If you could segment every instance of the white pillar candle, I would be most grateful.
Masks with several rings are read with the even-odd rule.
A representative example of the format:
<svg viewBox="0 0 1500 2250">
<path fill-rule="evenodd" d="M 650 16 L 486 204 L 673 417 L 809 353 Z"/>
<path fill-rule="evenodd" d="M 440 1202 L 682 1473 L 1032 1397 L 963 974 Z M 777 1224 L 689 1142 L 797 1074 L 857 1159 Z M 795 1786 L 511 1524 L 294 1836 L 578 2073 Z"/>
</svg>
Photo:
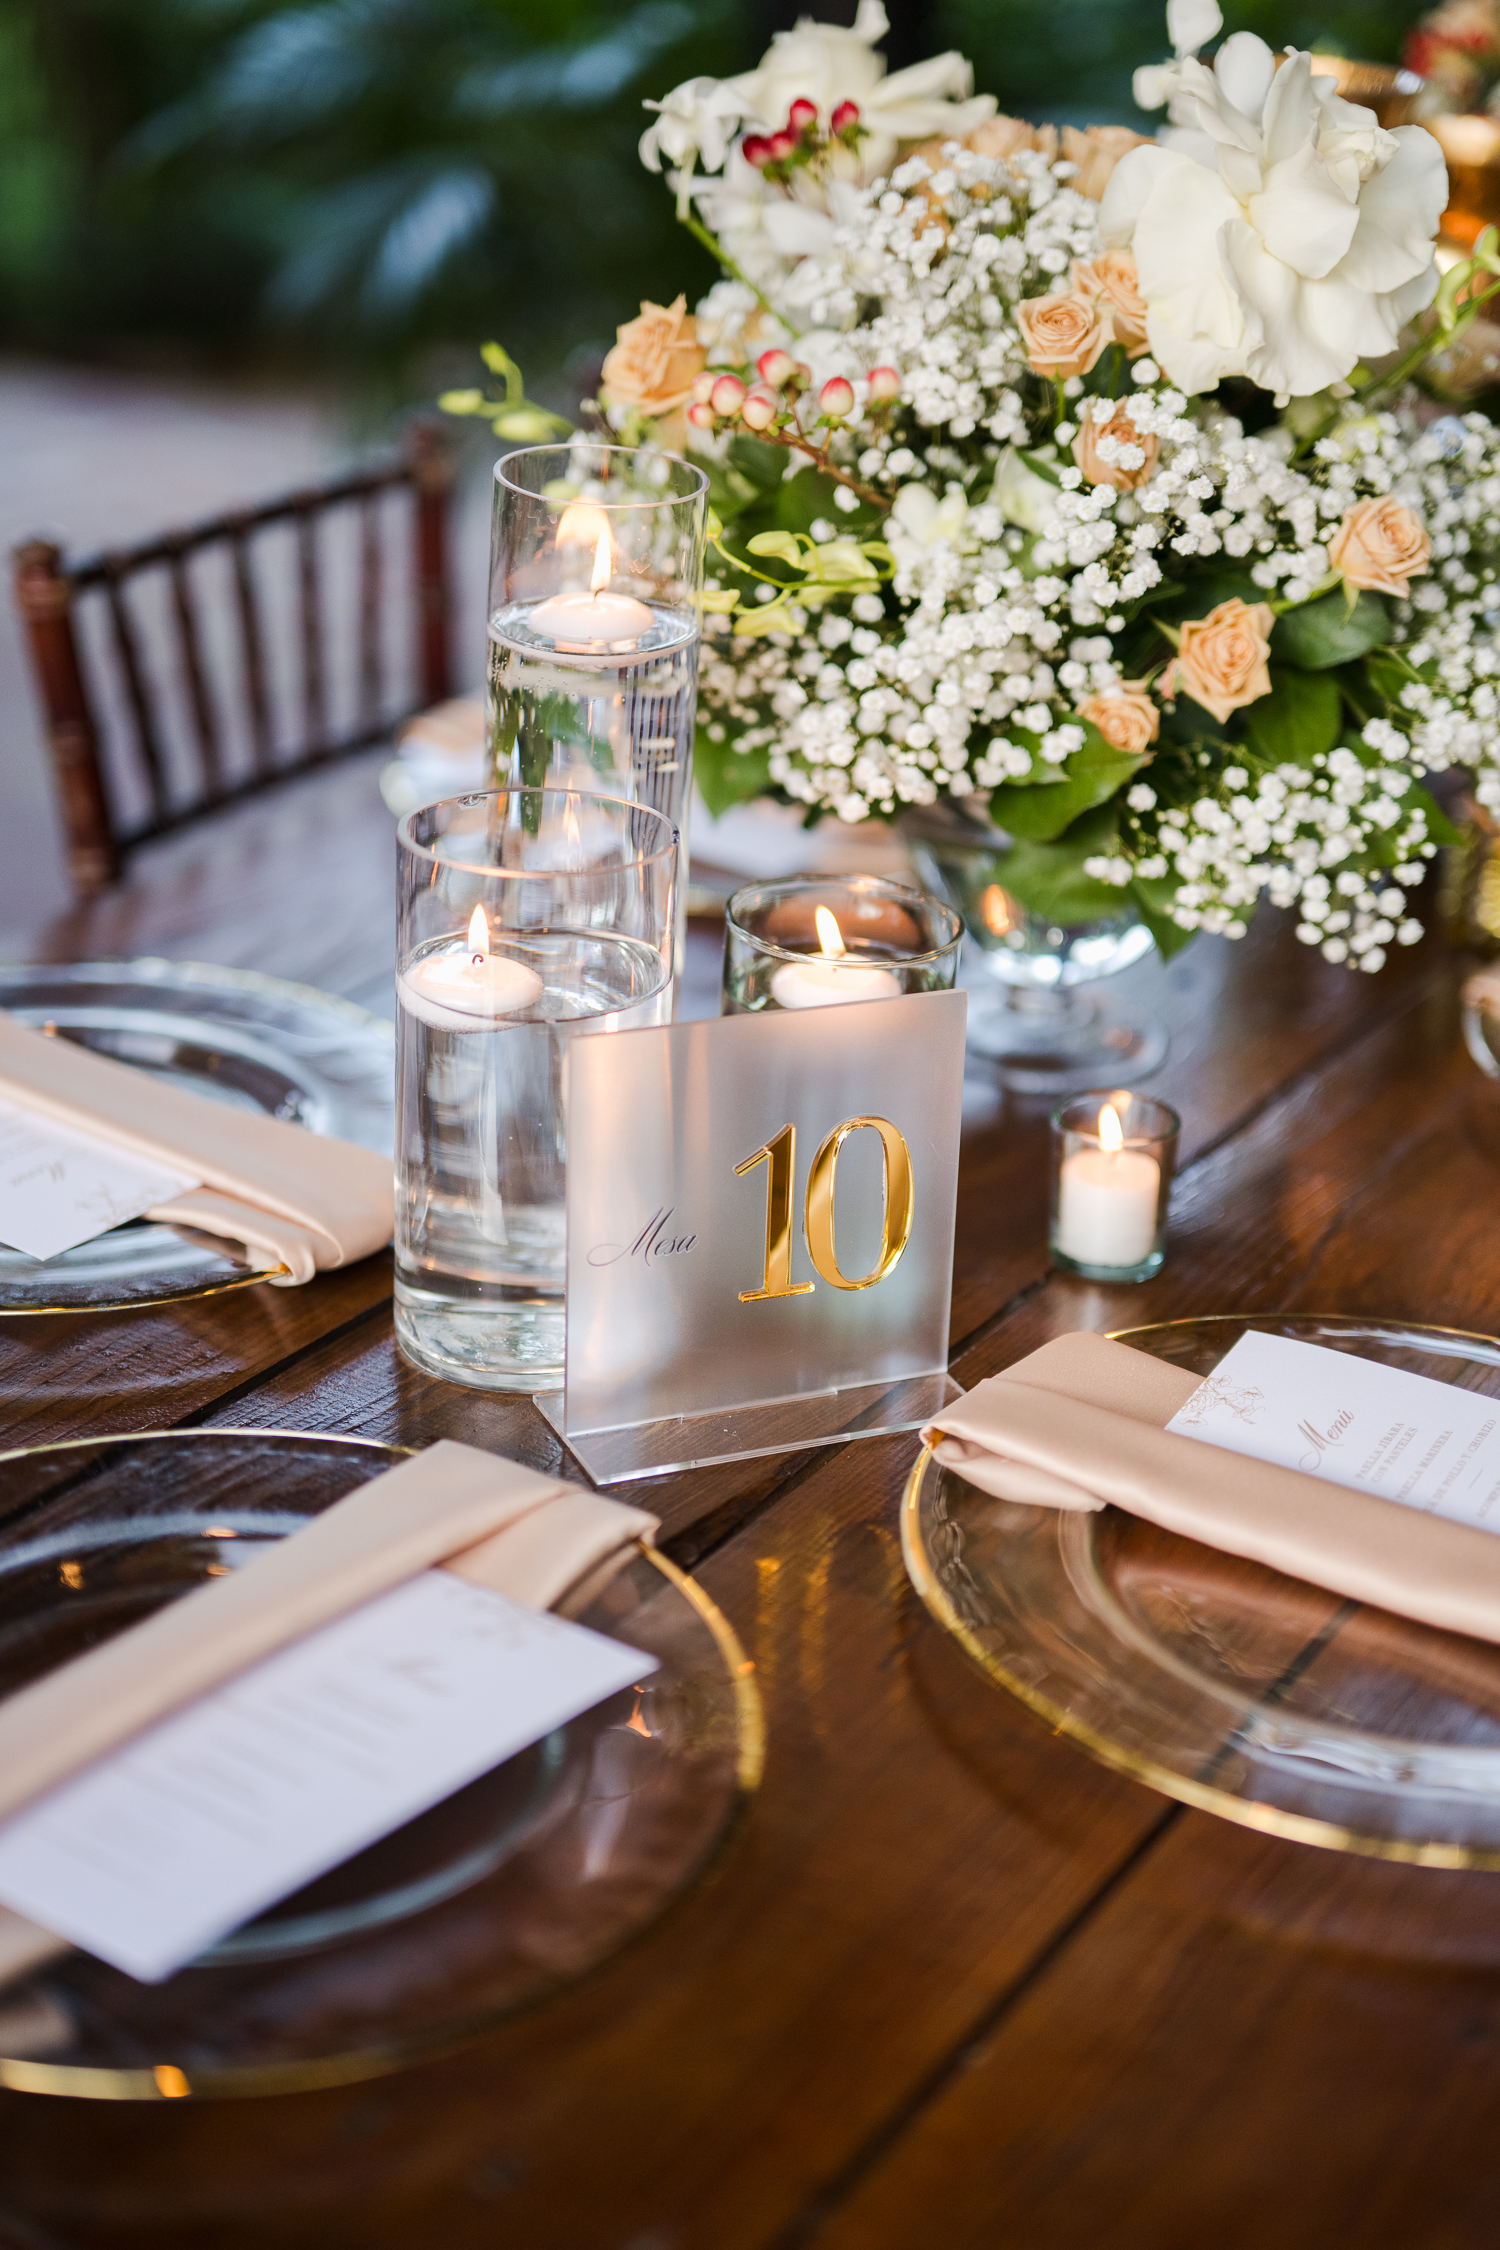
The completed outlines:
<svg viewBox="0 0 1500 2250">
<path fill-rule="evenodd" d="M 1155 1246 L 1161 1178 L 1159 1161 L 1144 1151 L 1124 1148 L 1119 1115 L 1107 1102 L 1100 1111 L 1100 1146 L 1081 1148 L 1061 1163 L 1055 1248 L 1080 1265 L 1124 1269 L 1138 1266 L 1150 1256 Z"/>
<path fill-rule="evenodd" d="M 771 995 L 778 1006 L 787 1009 L 811 1008 L 900 997 L 904 988 L 899 977 L 889 969 L 858 962 L 848 957 L 836 917 L 825 907 L 818 906 L 815 916 L 822 952 L 803 961 L 782 964 L 771 976 Z"/>
<path fill-rule="evenodd" d="M 543 979 L 523 962 L 490 951 L 488 926 L 482 907 L 476 907 L 466 938 L 434 949 L 413 961 L 398 979 L 398 996 L 403 1007 L 436 1030 L 468 1032 L 489 1030 L 537 1002 L 544 990 Z"/>
</svg>

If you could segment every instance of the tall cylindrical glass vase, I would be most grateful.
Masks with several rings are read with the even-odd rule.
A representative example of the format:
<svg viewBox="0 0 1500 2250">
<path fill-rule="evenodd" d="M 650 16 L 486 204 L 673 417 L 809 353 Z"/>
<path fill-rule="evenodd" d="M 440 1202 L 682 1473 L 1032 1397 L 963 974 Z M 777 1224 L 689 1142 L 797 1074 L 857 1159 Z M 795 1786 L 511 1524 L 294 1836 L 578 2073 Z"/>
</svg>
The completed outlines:
<svg viewBox="0 0 1500 2250">
<path fill-rule="evenodd" d="M 645 804 L 675 822 L 682 840 L 675 951 L 680 968 L 685 906 L 685 856 L 700 639 L 700 606 L 707 518 L 707 477 L 682 459 L 650 448 L 630 449 L 579 438 L 569 444 L 522 449 L 503 458 L 495 469 L 489 612 L 487 731 L 492 781 L 498 786 L 599 791 Z"/>
<path fill-rule="evenodd" d="M 592 792 L 500 790 L 434 804 L 409 815 L 399 830 L 397 1144 L 395 1323 L 401 1351 L 429 1373 L 481 1388 L 530 1391 L 558 1387 L 563 1375 L 566 1142 L 563 1065 L 574 1038 L 663 1022 L 670 1016 L 678 833 L 664 814 Z"/>
</svg>

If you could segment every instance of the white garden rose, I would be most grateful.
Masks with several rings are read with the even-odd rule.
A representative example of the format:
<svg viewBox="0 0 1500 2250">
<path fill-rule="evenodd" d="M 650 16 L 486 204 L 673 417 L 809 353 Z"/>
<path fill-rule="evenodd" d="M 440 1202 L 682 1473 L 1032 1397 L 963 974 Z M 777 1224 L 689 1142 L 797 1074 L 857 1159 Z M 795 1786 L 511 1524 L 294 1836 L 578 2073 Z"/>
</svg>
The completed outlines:
<svg viewBox="0 0 1500 2250">
<path fill-rule="evenodd" d="M 749 116 L 769 132 L 782 127 L 794 100 L 814 101 L 824 131 L 837 105 L 852 100 L 868 136 L 860 145 L 856 170 L 865 182 L 888 172 L 900 142 L 937 136 L 958 140 L 996 112 L 994 96 L 973 97 L 972 67 L 959 53 L 949 52 L 889 75 L 875 44 L 890 28 L 882 0 L 861 0 L 853 27 L 820 24 L 803 17 L 792 31 L 777 34 L 757 69 L 723 83 Z"/>
<path fill-rule="evenodd" d="M 1133 252 L 1152 354 L 1173 381 L 1190 394 L 1209 389 L 1226 375 L 1245 375 L 1282 398 L 1310 394 L 1347 375 L 1359 357 L 1392 351 L 1404 323 L 1429 303 L 1438 288 L 1432 241 L 1448 196 L 1445 164 L 1438 143 L 1420 126 L 1384 131 L 1371 111 L 1341 100 L 1331 79 L 1313 77 L 1311 56 L 1294 53 L 1281 65 L 1253 34 L 1228 40 L 1213 71 L 1191 57 L 1166 66 L 1173 117 L 1187 129 L 1168 136 L 1173 145 L 1133 149 L 1116 168 L 1100 208 L 1104 244 Z"/>
</svg>

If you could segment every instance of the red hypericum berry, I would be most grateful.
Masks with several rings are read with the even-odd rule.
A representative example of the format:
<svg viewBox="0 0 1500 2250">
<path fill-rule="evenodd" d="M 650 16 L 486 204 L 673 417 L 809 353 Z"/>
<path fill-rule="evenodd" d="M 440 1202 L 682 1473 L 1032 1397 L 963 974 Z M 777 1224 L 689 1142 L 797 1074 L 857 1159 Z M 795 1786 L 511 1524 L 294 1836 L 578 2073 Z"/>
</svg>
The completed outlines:
<svg viewBox="0 0 1500 2250">
<path fill-rule="evenodd" d="M 746 395 L 746 386 L 740 378 L 731 374 L 724 374 L 715 379 L 710 396 L 710 402 L 715 413 L 723 418 L 737 414 Z"/>
<path fill-rule="evenodd" d="M 712 430 L 715 426 L 716 418 L 712 405 L 705 401 L 693 403 L 687 410 L 686 420 L 697 429 Z"/>
<path fill-rule="evenodd" d="M 796 139 L 790 131 L 782 130 L 771 136 L 767 144 L 768 153 L 767 162 L 781 164 L 795 151 Z"/>
<path fill-rule="evenodd" d="M 742 157 L 755 168 L 761 168 L 771 160 L 770 141 L 763 135 L 749 134 L 744 137 L 740 145 Z"/>
<path fill-rule="evenodd" d="M 833 377 L 824 383 L 819 394 L 819 406 L 823 414 L 833 418 L 845 418 L 852 412 L 855 404 L 855 395 L 852 385 L 843 377 Z"/>
<path fill-rule="evenodd" d="M 868 392 L 872 400 L 882 402 L 894 399 L 900 395 L 902 380 L 897 370 L 886 365 L 873 369 L 868 379 Z"/>
<path fill-rule="evenodd" d="M 693 403 L 698 404 L 707 403 L 711 397 L 713 386 L 718 376 L 711 370 L 701 370 L 692 380 L 690 395 Z"/>
<path fill-rule="evenodd" d="M 809 386 L 812 380 L 812 370 L 806 363 L 794 362 L 792 380 L 800 388 L 805 388 Z"/>
<path fill-rule="evenodd" d="M 859 106 L 854 102 L 847 100 L 838 104 L 833 110 L 830 123 L 832 132 L 836 135 L 842 134 L 858 124 L 860 116 Z"/>
<path fill-rule="evenodd" d="M 762 354 L 757 361 L 757 372 L 763 383 L 779 390 L 796 371 L 796 363 L 789 354 L 779 347 L 773 347 Z"/>
<path fill-rule="evenodd" d="M 799 133 L 816 124 L 818 113 L 816 105 L 806 98 L 792 102 L 788 117 L 788 128 L 795 133 Z"/>
<path fill-rule="evenodd" d="M 741 408 L 741 417 L 746 427 L 752 430 L 762 430 L 771 426 L 780 410 L 780 402 L 772 390 L 758 386 L 748 391 Z"/>
</svg>

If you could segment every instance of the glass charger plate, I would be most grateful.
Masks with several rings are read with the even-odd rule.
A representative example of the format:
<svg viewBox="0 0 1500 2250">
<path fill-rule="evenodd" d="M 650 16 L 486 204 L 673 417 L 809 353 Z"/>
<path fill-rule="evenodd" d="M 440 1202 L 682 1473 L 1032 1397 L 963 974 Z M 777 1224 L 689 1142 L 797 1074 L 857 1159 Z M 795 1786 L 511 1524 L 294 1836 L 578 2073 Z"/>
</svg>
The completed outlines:
<svg viewBox="0 0 1500 2250">
<path fill-rule="evenodd" d="M 904 1493 L 902 1531 L 907 1568 L 925 1604 L 990 1678 L 1102 1761 L 1178 1799 L 1256 1828 L 1315 1844 L 1437 1866 L 1500 1867 L 1500 1647 L 1429 1628 L 1204 1547 L 1114 1509 L 1072 1514 L 994 1501 L 922 1451 Z M 1203 1377 L 1250 1328 L 1347 1352 L 1500 1399 L 1500 1344 L 1489 1338 L 1399 1322 L 1337 1316 L 1291 1318 L 1222 1316 L 1116 1331 L 1118 1339 Z"/>
<path fill-rule="evenodd" d="M 146 1985 L 75 1952 L 0 1990 L 0 2084 L 29 2091 L 108 2099 L 281 2092 L 370 2076 L 467 2037 L 600 1963 L 657 1917 L 710 1860 L 760 1771 L 760 1701 L 731 1627 L 700 1588 L 659 1555 L 639 1549 L 616 1575 L 572 1595 L 565 1613 L 660 1659 L 648 1682 L 581 1716 L 247 1926 L 162 1984 Z M 0 1454 L 0 1694 L 8 1693 L 286 1534 L 404 1456 L 380 1444 L 295 1433 L 211 1431 L 97 1439 Z"/>
<path fill-rule="evenodd" d="M 259 1111 L 386 1153 L 393 1147 L 394 1037 L 391 1025 L 334 995 L 246 971 L 156 959 L 55 965 L 0 965 L 0 1006 L 21 1020 L 212 1099 Z M 247 1267 L 206 1236 L 192 1240 L 168 1227 L 137 1220 L 42 1263 L 0 1245 L 0 1315 L 115 1310 L 206 1295 L 259 1282 L 268 1269 Z"/>
</svg>

